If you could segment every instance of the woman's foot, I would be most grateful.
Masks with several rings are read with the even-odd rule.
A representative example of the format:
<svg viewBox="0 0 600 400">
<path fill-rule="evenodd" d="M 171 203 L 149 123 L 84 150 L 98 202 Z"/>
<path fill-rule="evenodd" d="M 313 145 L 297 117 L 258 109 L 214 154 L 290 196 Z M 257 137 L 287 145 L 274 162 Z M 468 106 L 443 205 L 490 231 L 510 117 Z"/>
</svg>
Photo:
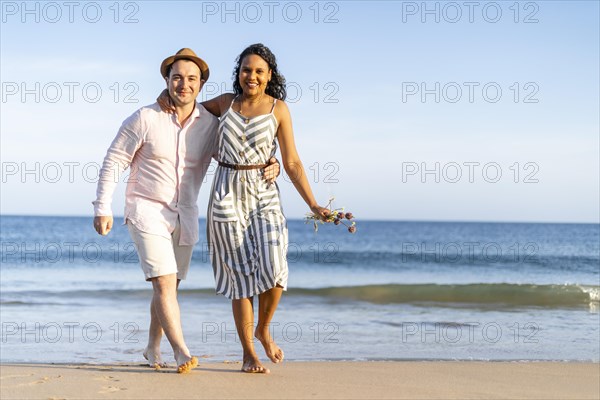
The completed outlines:
<svg viewBox="0 0 600 400">
<path fill-rule="evenodd" d="M 198 361 L 197 357 L 193 356 L 189 356 L 181 355 L 180 356 L 176 356 L 177 368 L 177 372 L 180 373 L 187 373 L 191 371 L 193 369 L 198 366 Z"/>
<path fill-rule="evenodd" d="M 168 367 L 167 363 L 162 361 L 161 354 L 159 349 L 152 350 L 148 348 L 146 348 L 143 353 L 144 358 L 148 361 L 148 366 L 157 370 Z"/>
<path fill-rule="evenodd" d="M 283 361 L 284 357 L 284 353 L 282 349 L 274 342 L 270 335 L 268 327 L 264 329 L 257 328 L 255 332 L 255 337 L 260 341 L 264 348 L 267 356 L 273 363 L 278 363 Z"/>
<path fill-rule="evenodd" d="M 264 367 L 256 355 L 244 355 L 243 361 L 243 365 L 241 371 L 248 373 L 263 373 L 267 374 L 271 372 L 268 368 Z"/>
</svg>

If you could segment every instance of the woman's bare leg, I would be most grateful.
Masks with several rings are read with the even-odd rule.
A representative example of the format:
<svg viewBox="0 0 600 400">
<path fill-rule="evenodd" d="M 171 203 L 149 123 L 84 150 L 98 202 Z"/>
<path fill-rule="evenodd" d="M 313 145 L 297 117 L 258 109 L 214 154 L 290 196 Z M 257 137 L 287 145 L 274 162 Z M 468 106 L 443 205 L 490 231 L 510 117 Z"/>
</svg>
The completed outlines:
<svg viewBox="0 0 600 400">
<path fill-rule="evenodd" d="M 255 336 L 262 344 L 265 350 L 266 354 L 273 363 L 278 363 L 284 360 L 284 352 L 274 341 L 270 333 L 270 324 L 277 307 L 282 294 L 283 288 L 279 286 L 277 286 L 259 295 L 259 310 L 257 327 L 255 332 Z"/>
<path fill-rule="evenodd" d="M 253 297 L 248 298 L 236 299 L 232 300 L 232 309 L 237 331 L 243 348 L 243 362 L 242 371 L 252 373 L 270 373 L 269 369 L 263 366 L 257 356 L 254 349 L 254 338 L 252 334 L 254 317 L 253 306 Z"/>
</svg>

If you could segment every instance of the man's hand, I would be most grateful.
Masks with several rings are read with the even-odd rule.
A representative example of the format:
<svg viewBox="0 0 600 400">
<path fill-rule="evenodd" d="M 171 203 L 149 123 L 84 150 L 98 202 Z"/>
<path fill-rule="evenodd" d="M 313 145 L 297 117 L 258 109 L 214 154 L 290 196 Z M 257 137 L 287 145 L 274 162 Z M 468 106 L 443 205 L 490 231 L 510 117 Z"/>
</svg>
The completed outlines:
<svg viewBox="0 0 600 400">
<path fill-rule="evenodd" d="M 268 166 L 264 168 L 263 177 L 268 184 L 270 184 L 274 183 L 277 177 L 279 176 L 280 172 L 280 165 L 277 159 L 273 157 L 269 159 Z"/>
<path fill-rule="evenodd" d="M 175 107 L 167 89 L 164 89 L 161 93 L 157 99 L 157 101 L 162 111 L 169 113 L 175 113 Z"/>
<path fill-rule="evenodd" d="M 94 227 L 97 233 L 104 236 L 108 234 L 112 228 L 113 224 L 113 217 L 111 216 L 96 216 L 94 219 Z"/>
</svg>

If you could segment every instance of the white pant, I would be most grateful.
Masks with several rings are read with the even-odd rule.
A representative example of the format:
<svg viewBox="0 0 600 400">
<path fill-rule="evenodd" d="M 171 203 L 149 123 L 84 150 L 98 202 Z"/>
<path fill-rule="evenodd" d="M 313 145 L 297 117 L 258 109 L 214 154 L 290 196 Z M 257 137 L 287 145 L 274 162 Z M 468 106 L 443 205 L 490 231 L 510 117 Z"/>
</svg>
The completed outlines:
<svg viewBox="0 0 600 400">
<path fill-rule="evenodd" d="M 178 279 L 185 280 L 189 269 L 194 245 L 179 246 L 180 228 L 180 223 L 178 218 L 175 229 L 169 238 L 143 232 L 136 228 L 130 220 L 126 222 L 132 239 L 136 247 L 142 269 L 147 280 L 157 277 L 176 273 Z"/>
</svg>

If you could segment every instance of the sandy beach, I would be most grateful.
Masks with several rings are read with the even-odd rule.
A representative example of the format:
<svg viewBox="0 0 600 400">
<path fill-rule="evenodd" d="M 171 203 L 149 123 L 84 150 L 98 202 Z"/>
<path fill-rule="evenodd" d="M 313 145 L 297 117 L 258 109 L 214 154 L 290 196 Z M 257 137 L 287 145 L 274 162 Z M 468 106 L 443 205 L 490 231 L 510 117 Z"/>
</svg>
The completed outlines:
<svg viewBox="0 0 600 400">
<path fill-rule="evenodd" d="M 384 399 L 463 399 L 467 398 L 538 399 L 598 399 L 600 395 L 600 365 L 596 363 L 521 362 L 442 362 L 415 361 L 411 362 L 289 362 L 271 367 L 270 375 L 251 375 L 238 372 L 240 363 L 203 363 L 190 374 L 179 375 L 171 368 L 157 372 L 141 365 L 83 365 L 5 364 L 0 367 L 0 398 L 5 399 L 149 399 L 199 399 L 203 398 L 220 399 L 244 398 L 249 399 L 352 399 L 361 398 Z"/>
</svg>

